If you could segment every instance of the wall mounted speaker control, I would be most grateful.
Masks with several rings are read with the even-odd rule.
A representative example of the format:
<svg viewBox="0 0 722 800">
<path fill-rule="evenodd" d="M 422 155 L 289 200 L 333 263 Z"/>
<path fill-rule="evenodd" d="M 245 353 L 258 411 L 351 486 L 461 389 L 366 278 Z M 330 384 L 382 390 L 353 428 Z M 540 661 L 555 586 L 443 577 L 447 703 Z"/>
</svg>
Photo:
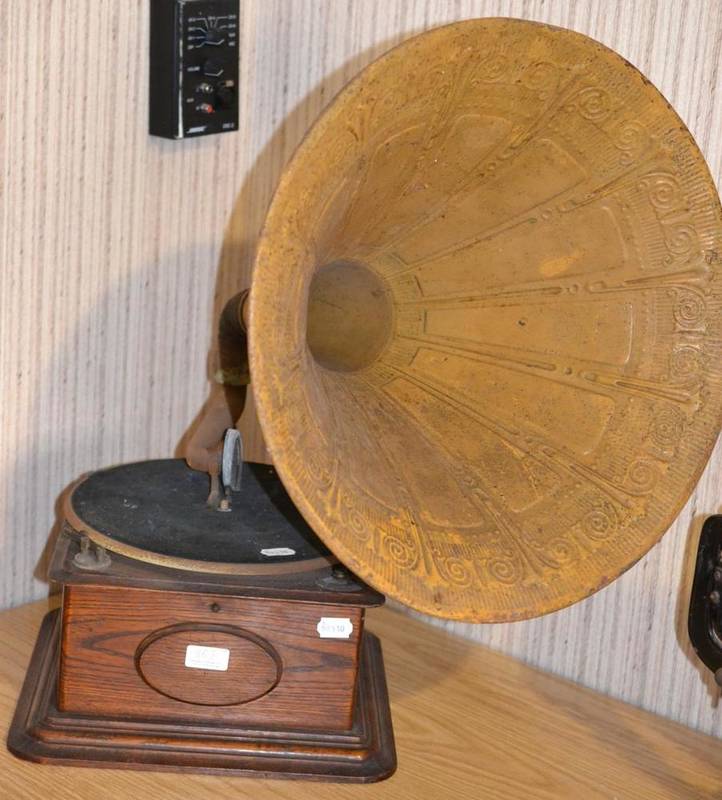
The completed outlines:
<svg viewBox="0 0 722 800">
<path fill-rule="evenodd" d="M 238 46 L 239 0 L 152 0 L 150 27 L 150 82 L 149 126 L 151 135 L 177 139 L 238 130 Z"/>
</svg>

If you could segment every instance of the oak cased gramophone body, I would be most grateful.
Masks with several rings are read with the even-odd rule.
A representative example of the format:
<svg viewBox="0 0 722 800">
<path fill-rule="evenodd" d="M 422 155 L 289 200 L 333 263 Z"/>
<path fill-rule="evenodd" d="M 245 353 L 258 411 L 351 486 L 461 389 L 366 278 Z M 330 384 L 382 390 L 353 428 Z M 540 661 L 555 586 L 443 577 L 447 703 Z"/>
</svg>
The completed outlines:
<svg viewBox="0 0 722 800">
<path fill-rule="evenodd" d="M 379 642 L 364 630 L 364 609 L 384 603 L 382 596 L 337 566 L 292 507 L 271 467 L 245 464 L 242 491 L 229 514 L 206 510 L 207 479 L 177 459 L 126 465 L 95 473 L 77 485 L 66 501 L 66 527 L 57 541 L 49 575 L 64 587 L 61 611 L 46 617 L 34 659 L 8 742 L 12 750 L 34 760 L 112 766 L 133 766 L 303 778 L 366 781 L 388 776 L 396 764 Z M 213 542 L 226 538 L 220 550 L 194 534 L 194 513 L 219 515 L 208 524 L 221 526 Z M 175 538 L 164 548 L 142 549 L 151 520 L 165 521 Z M 86 538 L 88 533 L 113 545 L 115 551 L 100 550 Z M 203 571 L 189 568 L 204 553 Z M 157 542 L 165 536 L 160 524 L 152 534 Z"/>
<path fill-rule="evenodd" d="M 708 169 L 688 130 L 661 95 L 632 65 L 598 43 L 573 32 L 518 20 L 492 19 L 456 23 L 412 38 L 370 65 L 344 90 L 313 127 L 281 178 L 260 238 L 250 294 L 231 299 L 220 321 L 218 381 L 185 456 L 167 490 L 136 465 L 132 485 L 120 487 L 122 468 L 96 473 L 74 490 L 52 575 L 66 586 L 59 648 L 46 623 L 16 716 L 10 747 L 29 758 L 361 780 L 384 778 L 395 764 L 379 644 L 363 629 L 364 610 L 387 595 L 422 612 L 471 622 L 513 621 L 557 610 L 603 587 L 638 560 L 658 540 L 687 499 L 708 457 L 722 420 L 721 209 Z M 256 497 L 243 483 L 236 494 L 232 450 L 226 446 L 250 374 L 265 439 L 288 498 L 279 501 L 280 482 Z M 184 481 L 206 481 L 191 500 Z M 104 486 L 82 509 L 83 491 Z"/>
</svg>

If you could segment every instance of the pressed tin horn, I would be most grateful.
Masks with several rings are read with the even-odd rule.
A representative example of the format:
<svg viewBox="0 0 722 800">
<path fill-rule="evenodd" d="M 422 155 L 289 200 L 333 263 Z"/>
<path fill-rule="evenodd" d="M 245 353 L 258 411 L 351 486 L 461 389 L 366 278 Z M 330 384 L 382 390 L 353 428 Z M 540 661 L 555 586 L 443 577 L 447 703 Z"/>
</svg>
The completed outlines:
<svg viewBox="0 0 722 800">
<path fill-rule="evenodd" d="M 259 243 L 250 300 L 249 337 L 252 381 L 264 435 L 282 481 L 306 519 L 339 558 L 374 587 L 420 611 L 451 618 L 480 621 L 514 620 L 557 610 L 605 586 L 642 556 L 670 525 L 697 482 L 720 426 L 720 268 L 722 229 L 719 199 L 702 156 L 684 125 L 656 88 L 622 57 L 581 34 L 526 21 L 485 18 L 449 25 L 410 39 L 369 66 L 342 92 L 309 132 L 281 179 Z"/>
</svg>

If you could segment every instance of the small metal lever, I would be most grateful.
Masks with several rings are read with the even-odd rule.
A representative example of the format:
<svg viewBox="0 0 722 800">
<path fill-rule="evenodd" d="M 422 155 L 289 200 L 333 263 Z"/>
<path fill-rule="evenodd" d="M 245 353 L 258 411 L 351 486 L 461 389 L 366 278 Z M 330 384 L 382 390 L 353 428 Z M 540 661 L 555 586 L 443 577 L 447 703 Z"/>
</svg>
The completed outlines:
<svg viewBox="0 0 722 800">
<path fill-rule="evenodd" d="M 104 548 L 91 541 L 87 535 L 81 533 L 80 542 L 80 551 L 76 553 L 73 559 L 74 565 L 81 569 L 89 571 L 101 571 L 107 568 L 111 563 L 111 558 Z"/>
</svg>

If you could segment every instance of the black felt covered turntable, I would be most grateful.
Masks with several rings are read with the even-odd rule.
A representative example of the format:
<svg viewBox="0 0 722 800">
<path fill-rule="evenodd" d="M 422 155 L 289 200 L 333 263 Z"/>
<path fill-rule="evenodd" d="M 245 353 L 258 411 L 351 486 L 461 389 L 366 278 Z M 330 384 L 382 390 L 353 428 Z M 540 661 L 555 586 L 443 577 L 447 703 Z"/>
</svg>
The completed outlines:
<svg viewBox="0 0 722 800">
<path fill-rule="evenodd" d="M 290 572 L 318 569 L 329 564 L 332 557 L 326 547 L 316 536 L 292 503 L 273 467 L 265 464 L 243 463 L 241 490 L 235 494 L 224 513 L 207 505 L 208 476 L 189 468 L 183 459 L 162 459 L 127 464 L 97 471 L 79 482 L 66 501 L 66 517 L 71 526 L 104 548 L 143 561 L 180 569 L 235 574 Z"/>
</svg>

